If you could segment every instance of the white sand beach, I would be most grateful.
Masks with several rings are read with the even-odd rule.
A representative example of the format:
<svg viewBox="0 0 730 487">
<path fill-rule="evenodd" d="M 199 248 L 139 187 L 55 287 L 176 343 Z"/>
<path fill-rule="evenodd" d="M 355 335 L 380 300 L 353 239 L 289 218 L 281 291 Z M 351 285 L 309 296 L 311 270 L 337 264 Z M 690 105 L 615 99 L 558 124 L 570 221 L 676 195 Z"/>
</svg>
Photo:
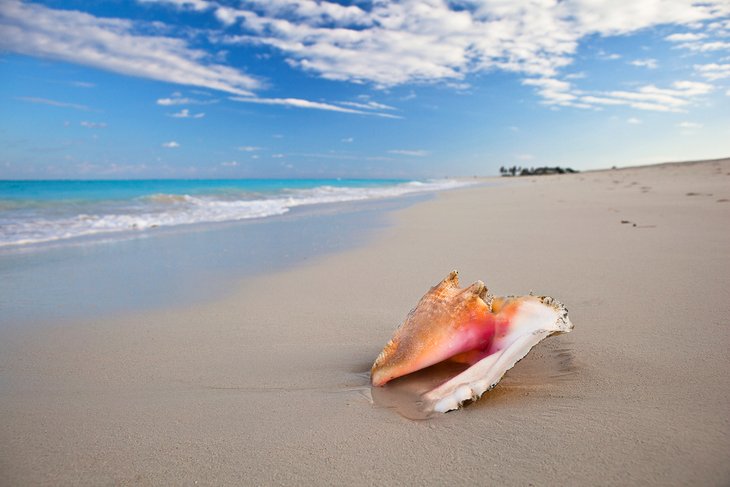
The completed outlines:
<svg viewBox="0 0 730 487">
<path fill-rule="evenodd" d="M 357 248 L 318 257 L 300 266 L 245 280 L 220 299 L 203 304 L 126 314 L 103 320 L 0 330 L 0 485 L 437 485 L 466 483 L 488 485 L 727 485 L 730 481 L 730 159 L 697 163 L 670 164 L 556 176 L 487 180 L 485 185 L 440 193 L 434 198 L 388 214 L 391 224 Z M 575 331 L 543 341 L 490 392 L 467 408 L 416 422 L 372 399 L 368 373 L 373 360 L 421 295 L 453 269 L 459 269 L 463 285 L 481 278 L 494 294 L 546 293 L 566 303 Z"/>
</svg>

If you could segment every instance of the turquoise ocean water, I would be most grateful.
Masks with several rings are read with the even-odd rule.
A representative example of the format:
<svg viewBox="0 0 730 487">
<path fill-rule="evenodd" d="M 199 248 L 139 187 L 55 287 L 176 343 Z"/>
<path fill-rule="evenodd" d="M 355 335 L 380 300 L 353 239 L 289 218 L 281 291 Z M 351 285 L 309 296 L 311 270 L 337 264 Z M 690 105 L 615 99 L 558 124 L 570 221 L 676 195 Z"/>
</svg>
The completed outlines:
<svg viewBox="0 0 730 487">
<path fill-rule="evenodd" d="M 429 192 L 458 187 L 467 183 L 451 180 L 410 181 L 404 180 L 287 179 L 283 180 L 248 180 L 138 180 L 68 181 L 0 181 L 0 249 L 36 246 L 51 242 L 124 236 L 131 233 L 150 232 L 157 228 L 275 217 L 284 214 L 297 207 L 398 197 L 404 195 Z"/>
<path fill-rule="evenodd" d="M 64 323 L 202 302 L 222 296 L 243 279 L 298 265 L 319 256 L 365 244 L 376 229 L 386 225 L 385 213 L 428 197 L 432 192 L 466 185 L 464 181 L 348 180 L 143 180 L 139 181 L 0 181 L 0 327 L 56 325 Z"/>
</svg>

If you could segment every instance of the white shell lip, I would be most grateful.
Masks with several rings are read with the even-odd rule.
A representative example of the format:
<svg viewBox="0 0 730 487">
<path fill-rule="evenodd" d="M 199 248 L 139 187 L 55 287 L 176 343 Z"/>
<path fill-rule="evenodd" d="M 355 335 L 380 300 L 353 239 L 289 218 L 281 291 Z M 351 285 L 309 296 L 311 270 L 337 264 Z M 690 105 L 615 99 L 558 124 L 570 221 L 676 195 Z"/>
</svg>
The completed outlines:
<svg viewBox="0 0 730 487">
<path fill-rule="evenodd" d="M 524 297 L 518 311 L 513 318 L 507 334 L 500 338 L 500 351 L 489 355 L 448 381 L 423 395 L 424 407 L 425 411 L 446 412 L 457 409 L 466 401 L 477 399 L 497 385 L 503 376 L 536 345 L 544 339 L 552 335 L 570 332 L 574 326 L 568 316 L 567 310 L 562 303 L 548 296 L 536 296 L 534 297 Z"/>
</svg>

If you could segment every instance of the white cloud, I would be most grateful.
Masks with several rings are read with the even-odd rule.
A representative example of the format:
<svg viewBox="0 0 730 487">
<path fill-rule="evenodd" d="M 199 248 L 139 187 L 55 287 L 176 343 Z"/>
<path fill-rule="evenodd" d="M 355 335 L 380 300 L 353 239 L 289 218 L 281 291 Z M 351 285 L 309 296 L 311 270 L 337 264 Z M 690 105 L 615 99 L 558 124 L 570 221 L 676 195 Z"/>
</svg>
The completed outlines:
<svg viewBox="0 0 730 487">
<path fill-rule="evenodd" d="M 240 164 L 236 161 L 227 161 L 221 163 L 221 166 L 228 167 L 235 167 L 239 165 Z"/>
<path fill-rule="evenodd" d="M 97 87 L 95 83 L 80 81 L 72 81 L 70 84 L 73 86 L 80 88 L 92 88 Z"/>
<path fill-rule="evenodd" d="M 167 4 L 171 5 L 180 9 L 188 9 L 198 11 L 203 11 L 208 9 L 212 7 L 209 1 L 203 0 L 136 0 L 140 3 L 145 4 Z"/>
<path fill-rule="evenodd" d="M 170 95 L 170 97 L 160 98 L 156 100 L 156 105 L 166 106 L 189 105 L 203 105 L 214 104 L 218 102 L 218 100 L 213 98 L 204 100 L 193 98 L 183 96 L 181 92 L 175 92 Z M 202 95 L 209 96 L 209 94 L 195 90 L 190 90 Z"/>
<path fill-rule="evenodd" d="M 239 152 L 240 151 L 247 152 L 254 152 L 262 150 L 262 148 L 261 147 L 253 146 L 242 146 L 238 147 Z"/>
<path fill-rule="evenodd" d="M 678 47 L 701 53 L 722 50 L 730 50 L 730 42 L 718 41 L 714 41 L 712 42 L 693 42 L 681 44 Z"/>
<path fill-rule="evenodd" d="M 720 37 L 730 11 L 728 0 L 561 0 L 360 0 L 349 6 L 333 0 L 243 0 L 233 7 L 211 0 L 138 0 L 144 3 L 213 15 L 225 26 L 225 30 L 199 30 L 216 43 L 266 46 L 281 53 L 289 65 L 328 79 L 371 84 L 382 88 L 409 83 L 439 82 L 458 90 L 468 86 L 464 79 L 471 74 L 498 70 L 516 73 L 532 86 L 548 105 L 595 109 L 605 105 L 626 105 L 641 109 L 674 110 L 671 100 L 665 103 L 635 99 L 648 94 L 617 96 L 611 92 L 583 92 L 565 80 L 581 78 L 580 74 L 561 76 L 561 71 L 573 62 L 580 42 L 587 38 L 630 34 L 663 25 L 693 29 L 714 20 Z M 148 32 L 172 32 L 163 25 L 119 19 L 101 18 L 73 10 L 56 10 L 35 4 L 24 4 L 16 0 L 0 1 L 0 49 L 84 64 L 121 73 L 233 93 L 239 102 L 295 107 L 388 118 L 402 118 L 390 113 L 394 107 L 367 100 L 339 102 L 312 101 L 294 97 L 260 98 L 252 94 L 262 82 L 201 50 L 193 48 L 188 38 L 152 35 Z M 667 41 L 694 52 L 713 52 L 730 47 L 727 41 L 708 40 L 705 33 L 679 32 L 664 37 Z M 158 99 L 159 105 L 180 105 L 194 100 L 182 96 Z M 650 68 L 657 67 L 656 59 L 636 59 L 631 64 Z M 618 59 L 621 55 L 597 52 L 598 59 Z M 693 95 L 682 97 L 688 106 Z"/>
<path fill-rule="evenodd" d="M 725 30 L 730 30 L 730 18 L 713 22 L 707 25 L 708 29 L 712 31 L 719 31 L 721 32 Z"/>
<path fill-rule="evenodd" d="M 685 0 L 615 2 L 611 1 L 570 0 L 561 2 L 527 0 L 510 2 L 468 0 L 457 2 L 409 0 L 386 2 L 362 2 L 363 7 L 344 7 L 335 2 L 306 0 L 250 0 L 243 3 L 246 9 L 219 11 L 219 18 L 229 23 L 237 22 L 252 35 L 232 35 L 220 38 L 223 42 L 265 44 L 282 51 L 292 66 L 316 73 L 327 79 L 371 82 L 383 87 L 418 81 L 460 81 L 469 73 L 498 69 L 534 76 L 555 77 L 559 69 L 570 63 L 582 38 L 592 35 L 604 36 L 625 34 L 663 24 L 687 25 L 727 15 L 730 10 L 725 0 L 712 0 L 702 3 Z M 605 54 L 610 59 L 619 56 Z"/>
<path fill-rule="evenodd" d="M 291 18 L 299 22 L 305 22 L 312 25 L 330 24 L 336 27 L 347 26 L 363 26 L 372 25 L 372 20 L 364 10 L 356 6 L 346 6 L 330 1 L 306 0 L 249 0 L 245 3 L 249 5 L 251 10 L 247 11 L 221 6 L 217 6 L 215 14 L 220 21 L 226 24 L 230 24 L 241 18 L 247 19 L 250 14 L 256 11 L 269 16 Z"/>
<path fill-rule="evenodd" d="M 683 42 L 696 41 L 701 40 L 707 37 L 706 34 L 700 33 L 676 33 L 665 37 L 665 40 L 672 42 Z"/>
<path fill-rule="evenodd" d="M 30 103 L 41 104 L 58 107 L 65 108 L 70 108 L 82 111 L 92 111 L 91 108 L 85 105 L 58 101 L 50 99 L 38 97 L 17 97 L 16 99 Z"/>
<path fill-rule="evenodd" d="M 424 157 L 430 155 L 430 152 L 425 150 L 417 150 L 397 149 L 389 150 L 388 153 L 398 155 L 402 155 L 414 157 Z"/>
<path fill-rule="evenodd" d="M 81 121 L 80 124 L 82 127 L 95 129 L 93 128 L 106 128 L 107 124 L 103 122 L 97 122 Z"/>
<path fill-rule="evenodd" d="M 515 156 L 514 154 L 514 159 L 522 161 L 527 161 L 534 160 L 535 156 L 531 154 L 516 154 Z"/>
<path fill-rule="evenodd" d="M 646 85 L 632 91 L 627 90 L 597 91 L 591 92 L 574 88 L 571 83 L 553 78 L 529 78 L 522 81 L 524 85 L 536 86 L 538 94 L 543 98 L 543 103 L 547 105 L 583 108 L 599 109 L 603 106 L 618 106 L 622 105 L 641 110 L 673 112 L 682 112 L 695 103 L 703 96 L 712 92 L 715 87 L 706 83 L 691 81 L 677 81 L 671 84 L 671 88 L 661 88 L 654 85 Z"/>
<path fill-rule="evenodd" d="M 730 64 L 725 64 L 709 63 L 711 64 L 693 65 L 696 72 L 705 78 L 711 81 L 727 78 L 730 78 Z"/>
<path fill-rule="evenodd" d="M 615 53 L 606 53 L 602 51 L 598 53 L 598 58 L 602 60 L 612 60 L 610 61 L 621 59 L 622 55 Z"/>
<path fill-rule="evenodd" d="M 635 124 L 640 124 L 643 122 L 639 119 L 634 117 L 631 117 L 627 119 L 627 123 L 637 125 Z"/>
<path fill-rule="evenodd" d="M 705 83 L 687 81 L 678 81 L 671 84 L 672 88 L 660 88 L 653 85 L 645 85 L 634 91 L 619 90 L 601 93 L 606 98 L 602 100 L 585 97 L 581 101 L 597 104 L 612 104 L 625 105 L 642 110 L 677 112 L 684 111 L 696 98 L 709 93 L 713 90 L 713 86 Z"/>
<path fill-rule="evenodd" d="M 631 65 L 639 67 L 644 67 L 650 69 L 655 69 L 658 67 L 658 63 L 656 59 L 647 58 L 649 59 L 637 59 L 630 62 Z"/>
<path fill-rule="evenodd" d="M 557 79 L 551 78 L 529 78 L 522 81 L 524 85 L 536 86 L 543 90 L 555 92 L 560 92 L 569 90 L 571 86 L 570 82 L 562 81 Z"/>
<path fill-rule="evenodd" d="M 691 129 L 689 130 L 699 129 L 703 127 L 703 124 L 694 122 L 684 121 L 682 122 L 677 124 L 677 127 L 684 129 Z"/>
<path fill-rule="evenodd" d="M 187 104 L 190 104 L 194 101 L 189 98 L 177 97 L 173 97 L 171 98 L 161 98 L 156 101 L 157 105 L 168 106 Z"/>
<path fill-rule="evenodd" d="M 372 101 L 362 102 L 358 102 L 345 101 L 341 102 L 338 102 L 338 104 L 366 110 L 396 110 L 395 107 L 380 103 Z"/>
<path fill-rule="evenodd" d="M 354 138 L 352 137 L 349 137 L 341 139 L 341 142 L 346 143 L 352 143 L 354 142 Z"/>
<path fill-rule="evenodd" d="M 278 153 L 276 154 L 272 154 L 271 158 L 277 159 L 284 158 L 285 156 L 284 154 Z"/>
<path fill-rule="evenodd" d="M 173 149 L 174 148 L 179 148 L 180 146 L 180 144 L 178 142 L 174 141 L 170 141 L 162 144 L 162 147 L 167 148 Z"/>
<path fill-rule="evenodd" d="M 129 20 L 97 17 L 80 11 L 51 9 L 37 4 L 24 4 L 17 0 L 3 0 L 0 4 L 0 49 L 22 54 L 62 60 L 129 75 L 185 85 L 202 87 L 242 95 L 250 95 L 252 89 L 260 88 L 260 81 L 231 67 L 211 62 L 210 56 L 203 51 L 190 48 L 184 40 L 177 38 L 138 34 L 139 25 Z"/>
<path fill-rule="evenodd" d="M 296 98 L 263 98 L 231 97 L 232 100 L 247 103 L 288 106 L 292 107 L 313 109 L 353 114 L 368 115 L 386 118 L 402 118 L 402 117 L 380 112 L 372 112 L 348 108 L 329 103 L 319 102 Z"/>
<path fill-rule="evenodd" d="M 569 106 L 580 108 L 590 108 L 590 104 L 586 104 L 585 100 L 579 100 L 577 95 L 570 82 L 560 80 L 552 78 L 527 78 L 522 81 L 523 85 L 534 86 L 538 87 L 538 93 L 543 99 L 543 103 L 548 105 Z"/>
<path fill-rule="evenodd" d="M 196 119 L 203 118 L 206 114 L 201 112 L 199 113 L 191 114 L 188 109 L 181 109 L 181 111 L 169 115 L 172 117 L 177 118 L 191 118 Z"/>
</svg>

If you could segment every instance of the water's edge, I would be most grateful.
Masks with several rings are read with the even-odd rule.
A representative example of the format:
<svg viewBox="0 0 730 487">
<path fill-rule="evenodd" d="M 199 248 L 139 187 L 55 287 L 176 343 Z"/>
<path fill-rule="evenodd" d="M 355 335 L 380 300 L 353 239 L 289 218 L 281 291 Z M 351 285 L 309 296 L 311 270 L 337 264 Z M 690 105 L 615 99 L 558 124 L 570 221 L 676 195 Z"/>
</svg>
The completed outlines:
<svg viewBox="0 0 730 487">
<path fill-rule="evenodd" d="M 65 244 L 26 251 L 0 253 L 0 327 L 54 326 L 182 305 L 201 304 L 223 296 L 244 279 L 300 265 L 314 258 L 366 245 L 388 222 L 387 214 L 433 197 L 433 192 L 388 199 L 338 203 L 297 208 L 284 215 L 262 219 L 161 229 L 129 235 L 126 239 L 79 241 L 72 245 Z"/>
</svg>

